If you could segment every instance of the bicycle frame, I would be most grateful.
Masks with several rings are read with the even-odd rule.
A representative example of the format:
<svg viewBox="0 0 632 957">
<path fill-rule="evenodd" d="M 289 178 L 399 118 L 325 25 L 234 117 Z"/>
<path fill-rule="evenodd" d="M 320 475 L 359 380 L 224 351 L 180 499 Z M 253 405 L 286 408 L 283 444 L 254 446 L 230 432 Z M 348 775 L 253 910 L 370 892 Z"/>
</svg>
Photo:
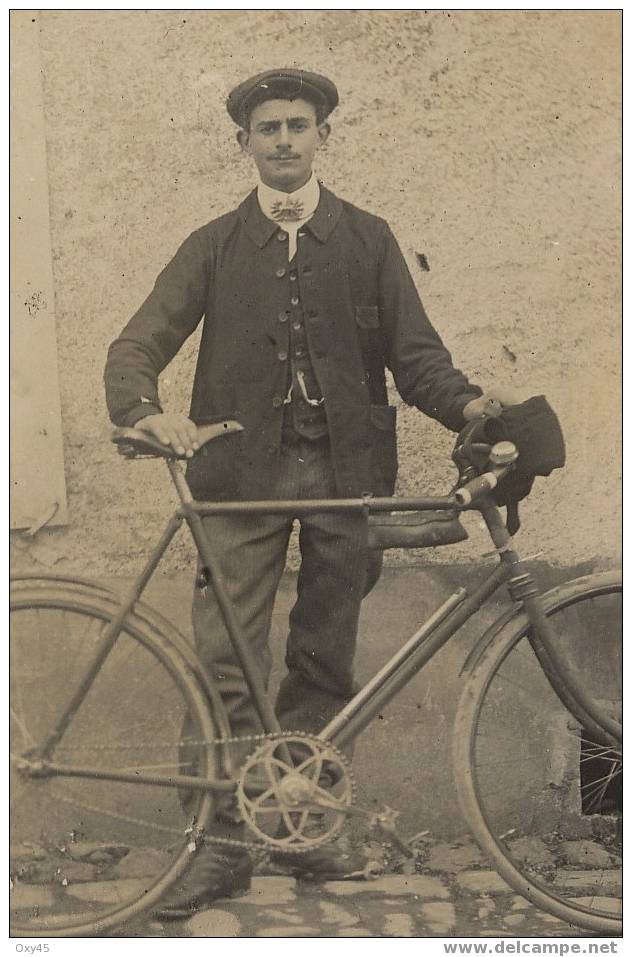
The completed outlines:
<svg viewBox="0 0 632 957">
<path fill-rule="evenodd" d="M 246 642 L 224 584 L 218 562 L 202 522 L 204 516 L 226 514 L 284 514 L 296 517 L 319 512 L 370 513 L 403 511 L 453 510 L 458 507 L 452 497 L 363 498 L 283 501 L 195 502 L 178 462 L 167 459 L 167 465 L 181 503 L 170 520 L 140 574 L 110 622 L 104 627 L 97 649 L 82 680 L 45 742 L 28 756 L 29 773 L 106 779 L 170 787 L 214 791 L 232 791 L 237 783 L 229 778 L 217 780 L 186 775 L 162 776 L 56 764 L 49 759 L 122 631 L 127 616 L 131 613 L 183 521 L 187 523 L 219 605 L 233 647 L 263 727 L 268 734 L 282 731 L 269 701 L 262 676 Z M 499 564 L 471 594 L 463 587 L 449 597 L 317 736 L 341 747 L 355 739 L 370 722 L 505 582 L 514 601 L 522 602 L 533 627 L 529 640 L 554 690 L 586 728 L 608 748 L 620 740 L 620 726 L 614 721 L 604 730 L 606 722 L 596 703 L 586 696 L 579 679 L 555 650 L 554 640 L 535 585 L 512 546 L 498 507 L 490 500 L 459 509 L 480 511 L 499 556 Z"/>
</svg>

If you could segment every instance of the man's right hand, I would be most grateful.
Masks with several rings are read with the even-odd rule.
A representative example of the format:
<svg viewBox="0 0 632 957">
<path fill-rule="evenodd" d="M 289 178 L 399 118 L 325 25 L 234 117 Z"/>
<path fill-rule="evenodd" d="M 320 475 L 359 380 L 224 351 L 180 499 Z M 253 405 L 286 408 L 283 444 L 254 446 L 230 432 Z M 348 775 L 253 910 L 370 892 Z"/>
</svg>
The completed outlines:
<svg viewBox="0 0 632 957">
<path fill-rule="evenodd" d="M 514 387 L 498 387 L 494 386 L 488 390 L 481 396 L 470 401 L 463 409 L 463 415 L 466 421 L 485 416 L 497 416 L 507 407 L 520 404 L 529 396 L 525 393 L 517 391 Z"/>
<path fill-rule="evenodd" d="M 191 458 L 199 448 L 197 426 L 186 415 L 163 413 L 149 415 L 137 421 L 134 427 L 150 434 L 164 445 L 170 445 L 177 454 Z"/>
</svg>

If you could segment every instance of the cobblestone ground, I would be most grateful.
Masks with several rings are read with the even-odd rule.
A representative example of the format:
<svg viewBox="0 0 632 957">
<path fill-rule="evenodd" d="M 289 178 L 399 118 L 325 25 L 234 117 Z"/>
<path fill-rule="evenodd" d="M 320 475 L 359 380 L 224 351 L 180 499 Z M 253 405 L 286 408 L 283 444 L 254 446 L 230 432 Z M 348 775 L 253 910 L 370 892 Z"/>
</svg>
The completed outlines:
<svg viewBox="0 0 632 957">
<path fill-rule="evenodd" d="M 582 931 L 539 910 L 514 892 L 486 863 L 478 847 L 468 842 L 457 844 L 435 844 L 427 862 L 429 873 L 387 874 L 372 880 L 316 883 L 296 880 L 292 877 L 271 875 L 254 877 L 250 892 L 238 898 L 223 901 L 185 921 L 159 923 L 148 919 L 122 929 L 120 936 L 197 937 L 557 937 L 582 936 Z M 582 872 L 574 871 L 579 880 Z"/>
<path fill-rule="evenodd" d="M 582 936 L 581 930 L 538 910 L 512 890 L 489 865 L 482 853 L 469 839 L 451 843 L 427 839 L 415 857 L 398 856 L 389 845 L 367 843 L 362 850 L 385 869 L 376 879 L 320 882 L 299 881 L 286 874 L 270 873 L 271 865 L 265 857 L 258 861 L 250 892 L 237 898 L 224 900 L 186 920 L 159 922 L 149 915 L 123 927 L 109 936 L 176 938 L 201 937 L 563 937 Z M 57 877 L 63 874 L 62 885 L 43 882 L 50 871 L 50 862 L 31 847 L 33 860 L 22 860 L 12 885 L 14 906 L 47 906 L 54 915 L 63 904 L 72 914 L 72 901 L 113 902 L 141 889 L 148 873 L 155 873 L 163 862 L 154 858 L 160 852 L 150 849 L 127 851 L 121 845 L 70 844 Z M 594 867 L 604 865 L 599 872 L 602 892 L 613 896 L 603 899 L 603 906 L 615 908 L 620 891 L 620 860 L 611 854 L 606 862 L 594 856 L 605 853 L 591 840 L 566 842 L 563 848 L 567 864 L 556 869 L 556 878 L 581 895 L 595 879 Z M 551 852 L 539 838 L 519 838 L 512 849 L 545 867 Z M 94 881 L 94 867 L 102 866 L 108 853 L 112 860 L 108 879 Z"/>
<path fill-rule="evenodd" d="M 186 937 L 477 937 L 564 937 L 581 936 L 580 930 L 539 911 L 509 890 L 493 871 L 464 871 L 460 882 L 437 877 L 393 875 L 366 882 L 332 882 L 313 884 L 279 876 L 255 877 L 251 892 L 239 898 L 223 901 L 185 921 L 159 923 L 149 920 L 122 929 L 117 936 Z"/>
</svg>

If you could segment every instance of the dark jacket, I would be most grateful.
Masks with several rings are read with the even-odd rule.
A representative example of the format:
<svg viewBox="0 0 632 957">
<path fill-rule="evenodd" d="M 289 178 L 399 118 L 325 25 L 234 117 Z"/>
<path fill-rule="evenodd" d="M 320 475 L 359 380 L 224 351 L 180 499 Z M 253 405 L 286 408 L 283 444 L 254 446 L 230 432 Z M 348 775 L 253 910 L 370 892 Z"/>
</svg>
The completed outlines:
<svg viewBox="0 0 632 957">
<path fill-rule="evenodd" d="M 151 294 L 110 348 L 105 373 L 107 403 L 113 422 L 131 426 L 143 416 L 160 410 L 157 384 L 160 373 L 205 316 L 189 415 L 197 425 L 234 417 L 246 427 L 242 435 L 214 441 L 189 465 L 188 478 L 196 498 L 268 498 L 278 469 L 289 346 L 287 313 L 290 294 L 286 232 L 262 214 L 255 191 L 236 209 L 197 230 L 186 240 L 158 278 Z M 392 494 L 397 468 L 395 408 L 388 405 L 384 369 L 389 366 L 402 399 L 456 432 L 464 426 L 462 407 L 480 393 L 452 364 L 450 356 L 428 320 L 402 254 L 386 222 L 355 207 L 322 188 L 317 212 L 300 231 L 295 266 L 310 353 L 325 403 L 338 494 L 345 496 Z"/>
</svg>

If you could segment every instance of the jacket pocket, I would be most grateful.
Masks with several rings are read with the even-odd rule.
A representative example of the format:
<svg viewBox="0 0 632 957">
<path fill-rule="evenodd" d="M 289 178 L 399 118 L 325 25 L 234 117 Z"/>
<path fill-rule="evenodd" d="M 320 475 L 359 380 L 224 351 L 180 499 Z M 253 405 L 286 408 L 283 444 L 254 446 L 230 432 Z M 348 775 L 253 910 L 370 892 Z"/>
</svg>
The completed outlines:
<svg viewBox="0 0 632 957">
<path fill-rule="evenodd" d="M 393 494 L 398 468 L 396 425 L 397 410 L 394 406 L 384 405 L 370 405 L 370 424 L 372 488 L 373 493 L 379 496 L 389 496 Z"/>
<path fill-rule="evenodd" d="M 379 329 L 379 311 L 377 306 L 355 306 L 355 316 L 357 325 L 363 329 Z"/>
</svg>

